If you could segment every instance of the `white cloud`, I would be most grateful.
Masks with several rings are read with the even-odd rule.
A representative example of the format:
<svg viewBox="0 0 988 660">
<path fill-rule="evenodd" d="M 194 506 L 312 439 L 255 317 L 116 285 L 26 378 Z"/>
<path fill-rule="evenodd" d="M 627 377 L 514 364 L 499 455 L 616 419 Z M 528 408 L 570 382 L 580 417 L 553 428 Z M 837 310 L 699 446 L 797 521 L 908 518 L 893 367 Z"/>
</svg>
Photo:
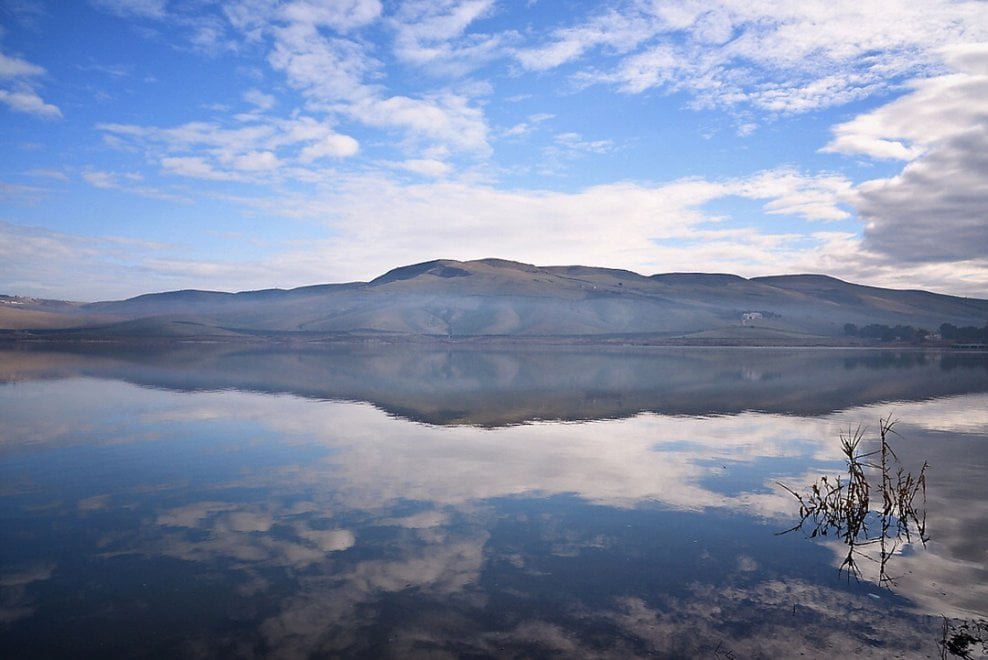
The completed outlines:
<svg viewBox="0 0 988 660">
<path fill-rule="evenodd" d="M 252 151 L 236 157 L 233 163 L 234 169 L 249 171 L 270 171 L 279 167 L 281 163 L 275 155 L 269 151 Z"/>
<path fill-rule="evenodd" d="M 20 203 L 33 204 L 40 200 L 47 191 L 39 187 L 20 184 L 11 184 L 0 180 L 0 200 L 7 201 L 16 201 Z"/>
<path fill-rule="evenodd" d="M 222 197 L 256 213 L 326 223 L 326 237 L 273 246 L 250 261 L 195 259 L 156 249 L 123 249 L 111 239 L 88 239 L 0 224 L 4 268 L 3 289 L 17 293 L 95 299 L 182 288 L 237 290 L 371 279 L 396 266 L 438 258 L 471 259 L 498 256 L 541 265 L 580 264 L 626 268 L 645 274 L 680 271 L 730 272 L 746 276 L 816 271 L 871 285 L 926 289 L 963 295 L 982 295 L 988 287 L 988 260 L 984 258 L 948 264 L 895 263 L 863 247 L 853 231 L 813 229 L 800 222 L 826 220 L 840 214 L 846 183 L 836 176 L 811 177 L 784 170 L 728 181 L 686 179 L 655 186 L 621 183 L 588 188 L 572 193 L 544 191 L 506 191 L 454 181 L 406 184 L 378 177 L 338 177 L 325 182 L 327 188 L 321 195 Z M 766 213 L 782 213 L 777 230 L 725 226 L 702 208 L 707 202 L 737 196 L 762 203 Z M 195 157 L 173 157 L 161 163 L 168 171 L 185 176 L 229 181 L 235 174 L 216 170 Z M 441 175 L 441 166 L 427 162 L 398 165 L 426 175 Z M 119 175 L 98 176 L 96 183 L 120 181 Z M 67 284 L 64 272 L 83 273 Z"/>
<path fill-rule="evenodd" d="M 63 170 L 51 168 L 36 168 L 26 172 L 29 176 L 40 177 L 62 181 L 67 181 L 68 177 Z"/>
<path fill-rule="evenodd" d="M 447 92 L 424 98 L 413 98 L 405 96 L 394 96 L 382 99 L 369 99 L 354 106 L 348 111 L 353 117 L 373 126 L 386 127 L 396 126 L 408 129 L 409 139 L 417 143 L 424 141 L 441 143 L 455 149 L 485 153 L 490 149 L 488 142 L 488 125 L 481 109 L 471 104 L 469 99 L 461 95 Z"/>
<path fill-rule="evenodd" d="M 553 119 L 555 115 L 547 113 L 536 113 L 528 117 L 527 121 L 516 124 L 501 132 L 504 137 L 513 137 L 522 136 L 530 133 L 536 129 L 539 125 L 549 120 Z"/>
<path fill-rule="evenodd" d="M 359 150 L 359 142 L 350 136 L 339 134 L 332 134 L 323 138 L 318 142 L 305 147 L 300 154 L 300 162 L 307 163 L 325 157 L 341 158 L 356 155 Z"/>
<path fill-rule="evenodd" d="M 757 124 L 753 122 L 747 122 L 742 124 L 737 128 L 736 133 L 738 137 L 748 137 L 755 133 L 758 128 Z"/>
<path fill-rule="evenodd" d="M 306 116 L 284 119 L 258 114 L 239 115 L 231 127 L 220 123 L 193 122 L 169 128 L 150 127 L 122 124 L 99 124 L 98 128 L 118 142 L 141 147 L 168 172 L 190 177 L 212 180 L 248 180 L 251 173 L 278 173 L 307 180 L 311 178 L 303 166 L 323 157 L 330 156 L 340 158 L 355 155 L 360 147 L 354 138 L 336 132 L 328 125 Z M 296 169 L 287 169 L 286 165 L 293 165 Z"/>
<path fill-rule="evenodd" d="M 440 257 L 466 259 L 500 256 L 537 264 L 577 263 L 628 268 L 646 273 L 686 270 L 732 271 L 750 275 L 789 272 L 796 266 L 800 272 L 823 270 L 817 260 L 829 250 L 837 247 L 833 233 L 816 234 L 780 218 L 779 233 L 723 228 L 701 209 L 705 203 L 734 195 L 763 202 L 766 213 L 792 216 L 806 220 L 831 220 L 847 214 L 840 206 L 848 183 L 837 176 L 808 177 L 783 169 L 744 179 L 714 182 L 691 178 L 652 187 L 628 183 L 595 186 L 573 193 L 545 191 L 509 191 L 454 181 L 408 185 L 377 177 L 356 177 L 334 182 L 334 191 L 318 199 L 311 196 L 267 201 L 241 199 L 243 204 L 258 204 L 258 210 L 326 221 L 331 227 L 335 238 L 283 255 L 285 262 L 316 267 L 332 263 L 338 280 L 371 278 L 395 266 Z M 432 163 L 413 163 L 415 170 L 431 170 Z M 847 267 L 837 257 L 838 272 Z"/>
<path fill-rule="evenodd" d="M 200 157 L 166 157 L 161 159 L 160 163 L 163 169 L 167 172 L 183 176 L 201 179 L 224 181 L 235 180 L 239 178 L 230 173 L 217 170 L 204 159 Z"/>
<path fill-rule="evenodd" d="M 373 276 L 397 264 L 437 257 L 502 256 L 540 263 L 564 261 L 628 267 L 647 272 L 681 269 L 733 270 L 750 275 L 793 270 L 826 270 L 852 279 L 977 292 L 984 282 L 983 265 L 986 151 L 984 98 L 988 98 L 988 53 L 970 40 L 988 36 L 988 4 L 966 1 L 852 5 L 814 0 L 785 7 L 759 2 L 619 3 L 544 35 L 506 30 L 495 20 L 504 9 L 489 0 L 416 1 L 384 6 L 379 2 L 242 0 L 222 4 L 223 31 L 210 22 L 204 40 L 219 43 L 229 27 L 277 73 L 283 97 L 254 77 L 240 97 L 219 99 L 242 113 L 169 126 L 98 124 L 107 141 L 129 149 L 166 174 L 209 181 L 270 185 L 243 203 L 273 214 L 326 219 L 340 239 L 270 257 L 308 283 L 329 254 L 339 270 L 318 279 Z M 855 186 L 842 175 L 775 169 L 717 181 L 685 179 L 652 186 L 619 182 L 563 193 L 546 190 L 498 190 L 489 182 L 502 171 L 483 159 L 492 153 L 492 133 L 486 112 L 493 103 L 486 81 L 436 81 L 442 75 L 457 77 L 508 52 L 514 58 L 505 73 L 546 72 L 559 66 L 582 82 L 609 84 L 630 93 L 657 90 L 691 93 L 695 105 L 749 105 L 782 115 L 854 100 L 881 90 L 902 93 L 901 98 L 836 127 L 827 152 L 904 162 L 901 174 Z M 59 118 L 61 110 L 41 98 L 36 83 L 44 68 L 13 55 L 0 55 L 0 104 L 40 117 Z M 583 158 L 625 146 L 605 134 L 563 121 L 531 152 Z M 187 3 L 103 1 L 100 6 L 117 14 L 173 21 L 190 17 Z M 757 202 L 773 227 L 761 230 L 741 216 L 725 223 L 704 210 L 704 203 L 733 197 Z M 530 113 L 540 106 L 518 103 L 518 114 L 500 117 L 499 137 L 524 136 L 552 115 Z M 95 165 L 75 175 L 104 190 L 153 193 Z M 387 177 L 351 175 L 353 163 L 440 179 L 409 187 Z M 288 182 L 312 184 L 297 196 L 276 197 Z M 218 283 L 228 272 L 202 263 L 198 272 Z M 866 223 L 864 245 L 854 236 L 854 213 Z M 394 34 L 394 53 L 388 53 L 379 35 Z M 754 131 L 751 111 L 738 133 Z M 220 198 L 220 192 L 206 188 L 196 194 Z M 190 191 L 195 182 L 168 179 Z M 535 42 L 532 48 L 514 48 L 526 38 Z M 177 265 L 157 262 L 163 272 Z M 898 274 L 888 258 L 900 260 Z"/>
<path fill-rule="evenodd" d="M 764 208 L 767 213 L 777 215 L 789 215 L 800 216 L 807 220 L 842 220 L 850 217 L 850 213 L 839 205 L 843 202 L 847 202 L 852 194 L 852 183 L 842 175 L 822 175 L 808 177 L 791 170 L 782 169 L 762 173 L 740 183 L 737 187 L 738 195 L 753 199 L 769 199 Z"/>
<path fill-rule="evenodd" d="M 134 274 L 141 259 L 147 256 L 147 250 L 156 248 L 152 243 L 134 241 L 124 242 L 111 238 L 91 238 L 62 233 L 37 227 L 28 227 L 0 221 L 0 261 L 4 264 L 1 288 L 11 292 L 23 292 L 27 295 L 82 300 L 92 300 L 106 292 L 121 292 L 130 288 L 119 286 L 125 277 Z M 66 281 L 66 273 L 72 273 L 72 281 Z M 108 264 L 129 264 L 108 268 Z"/>
<path fill-rule="evenodd" d="M 867 247 L 900 263 L 955 262 L 984 259 L 988 242 L 988 223 L 984 217 L 988 204 L 988 113 L 984 101 L 988 96 L 988 44 L 968 45 L 944 52 L 955 72 L 913 82 L 910 92 L 896 100 L 834 128 L 835 139 L 825 147 L 825 151 L 908 161 L 903 170 L 894 177 L 869 181 L 858 186 L 853 201 L 866 224 L 865 235 Z"/>
<path fill-rule="evenodd" d="M 62 112 L 57 106 L 44 101 L 38 93 L 34 84 L 28 80 L 46 73 L 44 68 L 19 58 L 7 56 L 0 52 L 0 80 L 8 79 L 6 83 L 0 89 L 0 103 L 15 111 L 33 115 L 46 119 L 62 118 Z"/>
<path fill-rule="evenodd" d="M 285 74 L 289 83 L 312 99 L 323 102 L 344 101 L 357 101 L 373 94 L 372 88 L 365 84 L 365 78 L 379 67 L 380 63 L 366 53 L 364 48 L 356 42 L 338 37 L 324 37 L 312 23 L 291 23 L 286 26 L 274 28 L 275 42 L 268 59 L 274 69 Z"/>
<path fill-rule="evenodd" d="M 167 192 L 152 186 L 142 185 L 144 179 L 143 175 L 137 172 L 127 172 L 121 173 L 90 169 L 83 171 L 80 175 L 84 181 L 95 188 L 103 190 L 116 190 L 148 198 L 184 204 L 192 202 L 189 198 Z"/>
<path fill-rule="evenodd" d="M 689 91 L 699 106 L 730 106 L 745 103 L 776 113 L 796 113 L 845 103 L 891 88 L 901 79 L 934 71 L 941 63 L 940 49 L 948 44 L 967 43 L 988 39 L 988 4 L 974 1 L 949 2 L 942 0 L 847 4 L 816 0 L 781 6 L 776 3 L 756 3 L 740 0 L 723 0 L 718 3 L 631 3 L 553 32 L 544 45 L 516 51 L 517 60 L 529 70 L 542 71 L 568 64 L 579 64 L 590 51 L 599 52 L 611 65 L 584 67 L 575 77 L 584 82 L 606 82 L 632 94 L 658 87 L 668 92 Z"/>
<path fill-rule="evenodd" d="M 373 47 L 348 32 L 378 21 L 381 9 L 378 3 L 357 2 L 326 6 L 298 1 L 277 12 L 268 7 L 270 23 L 250 21 L 238 9 L 228 13 L 233 23 L 258 38 L 268 34 L 272 40 L 268 61 L 273 69 L 284 74 L 289 84 L 304 96 L 310 109 L 374 127 L 401 130 L 406 138 L 398 145 L 411 150 L 441 144 L 460 151 L 488 151 L 487 124 L 482 109 L 463 93 L 443 89 L 417 97 L 403 94 L 389 95 L 378 79 L 384 64 L 373 54 Z M 404 5 L 400 12 L 409 22 L 391 22 L 398 32 L 399 48 L 406 58 L 414 58 L 408 50 L 423 40 L 438 44 L 444 54 L 438 53 L 425 59 L 448 58 L 460 60 L 468 56 L 449 49 L 448 40 L 458 38 L 466 26 L 487 10 L 487 3 L 468 2 L 438 6 Z M 342 140 L 336 140 L 334 153 L 327 144 L 326 155 L 351 155 L 352 144 L 341 150 Z M 481 49 L 474 40 L 463 48 L 477 55 Z M 305 158 L 312 160 L 318 148 L 313 147 Z M 324 27 L 334 28 L 336 32 L 324 31 Z"/>
<path fill-rule="evenodd" d="M 263 92 L 257 89 L 249 89 L 242 94 L 244 100 L 254 106 L 259 110 L 264 111 L 269 110 L 276 105 L 276 100 L 274 96 Z"/>
<path fill-rule="evenodd" d="M 0 78 L 13 78 L 35 76 L 41 75 L 45 73 L 45 69 L 20 58 L 9 57 L 0 52 Z"/>
<path fill-rule="evenodd" d="M 103 189 L 110 189 L 114 188 L 118 185 L 115 176 L 111 173 L 103 171 L 85 171 L 81 176 L 86 182 L 95 187 Z"/>
<path fill-rule="evenodd" d="M 434 71 L 457 75 L 462 74 L 477 66 L 502 55 L 502 46 L 506 35 L 492 35 L 475 33 L 465 34 L 470 25 L 492 13 L 494 9 L 494 0 L 413 0 L 402 4 L 390 22 L 395 32 L 395 54 L 400 60 L 416 65 L 429 65 Z"/>
<path fill-rule="evenodd" d="M 19 89 L 11 90 L 0 89 L 0 102 L 15 111 L 38 116 L 42 118 L 52 119 L 62 117 L 62 112 L 57 106 L 47 103 L 33 90 L 25 86 Z"/>
<path fill-rule="evenodd" d="M 443 177 L 449 175 L 452 168 L 446 163 L 442 161 L 434 159 L 411 159 L 398 164 L 399 167 L 408 171 L 425 176 L 437 177 Z"/>
<path fill-rule="evenodd" d="M 501 256 L 538 264 L 577 263 L 628 268 L 646 273 L 704 269 L 754 275 L 790 271 L 792 263 L 804 264 L 807 248 L 793 244 L 808 240 L 824 252 L 832 238 L 807 238 L 786 228 L 777 234 L 719 227 L 700 207 L 707 202 L 727 196 L 744 196 L 770 204 L 782 199 L 791 211 L 815 218 L 822 216 L 823 192 L 838 188 L 832 181 L 783 172 L 742 180 L 718 182 L 688 179 L 651 187 L 627 183 L 598 186 L 571 193 L 544 191 L 507 191 L 455 181 L 409 184 L 378 177 L 345 177 L 327 181 L 324 193 L 284 197 L 222 198 L 270 215 L 326 222 L 327 238 L 285 245 L 251 262 L 201 261 L 140 252 L 123 259 L 116 255 L 108 262 L 142 270 L 141 284 L 133 289 L 201 288 L 228 289 L 259 288 L 372 278 L 398 265 L 442 257 L 465 259 Z M 183 176 L 222 181 L 241 180 L 255 173 L 218 169 L 203 157 L 167 156 L 160 160 L 164 171 Z M 446 176 L 442 161 L 422 159 L 402 162 L 397 166 L 427 176 Z M 121 181 L 118 175 L 94 171 L 88 174 L 91 183 L 107 187 Z M 119 291 L 120 282 L 106 283 L 107 277 L 91 277 L 92 281 Z M 67 286 L 45 275 L 46 286 Z M 64 263 L 66 270 L 78 270 L 78 264 Z M 812 212 L 807 211 L 802 200 L 811 200 Z M 43 271 L 58 260 L 44 259 L 46 265 Z M 28 260 L 24 260 L 24 272 L 32 270 Z M 98 251 L 88 269 L 101 259 Z"/>
<path fill-rule="evenodd" d="M 90 0 L 94 5 L 106 11 L 122 17 L 136 17 L 156 19 L 165 18 L 167 0 Z"/>
<path fill-rule="evenodd" d="M 281 16 L 288 22 L 307 24 L 319 27 L 328 27 L 343 32 L 366 25 L 377 19 L 381 15 L 382 6 L 379 0 L 334 0 L 330 2 L 321 2 L 310 0 L 296 0 L 287 4 L 280 9 Z"/>
<path fill-rule="evenodd" d="M 401 4 L 396 17 L 396 27 L 402 32 L 398 39 L 410 38 L 441 42 L 461 36 L 470 24 L 490 13 L 494 6 L 493 0 L 411 0 Z"/>
<path fill-rule="evenodd" d="M 588 140 L 578 133 L 572 132 L 568 132 L 559 134 L 555 136 L 555 143 L 572 150 L 598 154 L 607 153 L 614 150 L 615 146 L 614 142 L 608 139 L 592 140 Z"/>
<path fill-rule="evenodd" d="M 632 50 L 659 30 L 653 19 L 633 6 L 623 10 L 611 9 L 578 25 L 555 30 L 549 44 L 534 48 L 520 48 L 515 51 L 515 56 L 522 65 L 529 70 L 542 71 L 552 69 L 577 59 L 593 48 L 604 47 L 623 54 Z"/>
</svg>

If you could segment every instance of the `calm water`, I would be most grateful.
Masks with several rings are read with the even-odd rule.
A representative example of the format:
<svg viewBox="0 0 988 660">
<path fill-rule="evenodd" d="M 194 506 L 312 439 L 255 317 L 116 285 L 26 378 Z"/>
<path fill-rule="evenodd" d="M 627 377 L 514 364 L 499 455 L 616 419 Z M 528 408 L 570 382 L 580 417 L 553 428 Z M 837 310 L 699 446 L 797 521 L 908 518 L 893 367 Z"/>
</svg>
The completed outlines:
<svg viewBox="0 0 988 660">
<path fill-rule="evenodd" d="M 988 616 L 988 355 L 818 350 L 641 349 L 636 351 L 259 350 L 216 346 L 211 348 L 0 352 L 0 653 L 5 657 L 709 657 L 940 657 L 943 617 L 954 625 Z M 842 468 L 838 434 L 862 424 L 873 448 L 881 416 L 899 418 L 893 446 L 908 471 L 928 461 L 928 545 L 902 545 L 888 565 L 896 587 L 880 587 L 867 561 L 861 582 L 837 573 L 844 549 L 835 540 L 777 533 L 795 524 L 796 503 L 776 482 L 800 488 Z"/>
</svg>

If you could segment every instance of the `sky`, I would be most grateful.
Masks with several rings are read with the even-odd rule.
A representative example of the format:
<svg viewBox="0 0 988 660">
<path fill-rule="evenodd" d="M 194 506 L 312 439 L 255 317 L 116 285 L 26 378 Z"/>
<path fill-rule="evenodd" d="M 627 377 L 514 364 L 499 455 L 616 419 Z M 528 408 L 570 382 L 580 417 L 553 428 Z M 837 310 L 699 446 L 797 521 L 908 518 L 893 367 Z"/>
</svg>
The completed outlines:
<svg viewBox="0 0 988 660">
<path fill-rule="evenodd" d="M 542 265 L 577 264 L 628 269 L 639 273 L 714 272 L 753 276 L 819 272 L 858 283 L 988 298 L 988 2 L 971 0 L 648 1 L 513 0 L 0 0 L 0 294 L 90 301 L 187 288 L 234 291 L 372 279 L 394 267 L 440 258 L 464 260 L 495 257 Z"/>
</svg>

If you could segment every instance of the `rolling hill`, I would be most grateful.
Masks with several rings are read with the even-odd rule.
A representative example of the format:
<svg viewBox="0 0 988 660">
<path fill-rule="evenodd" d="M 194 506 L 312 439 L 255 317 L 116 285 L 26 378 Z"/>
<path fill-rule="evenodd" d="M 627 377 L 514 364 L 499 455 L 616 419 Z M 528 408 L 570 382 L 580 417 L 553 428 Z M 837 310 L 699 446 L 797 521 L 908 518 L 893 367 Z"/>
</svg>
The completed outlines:
<svg viewBox="0 0 988 660">
<path fill-rule="evenodd" d="M 440 260 L 396 268 L 371 281 L 231 293 L 189 290 L 150 294 L 119 301 L 72 303 L 0 297 L 0 326 L 8 330 L 7 336 L 46 338 L 142 337 L 235 339 L 240 338 L 402 337 L 461 338 L 471 337 L 604 339 L 627 338 L 736 342 L 813 341 L 843 337 L 845 324 L 907 325 L 934 330 L 943 323 L 983 327 L 988 319 L 988 300 L 861 286 L 818 274 L 746 278 L 723 274 L 677 273 L 646 276 L 623 270 L 575 266 L 541 267 L 496 259 L 463 262 Z"/>
</svg>

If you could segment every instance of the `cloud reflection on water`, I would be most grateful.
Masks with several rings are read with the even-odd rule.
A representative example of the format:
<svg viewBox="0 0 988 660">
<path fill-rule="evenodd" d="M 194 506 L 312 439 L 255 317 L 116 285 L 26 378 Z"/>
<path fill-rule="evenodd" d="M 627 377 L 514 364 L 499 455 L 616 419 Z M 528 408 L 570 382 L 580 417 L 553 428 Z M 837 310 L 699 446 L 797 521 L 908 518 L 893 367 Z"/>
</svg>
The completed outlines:
<svg viewBox="0 0 988 660">
<path fill-rule="evenodd" d="M 730 547 L 727 576 L 693 583 L 687 593 L 643 595 L 619 590 L 603 601 L 562 600 L 556 616 L 522 621 L 488 620 L 494 599 L 530 604 L 544 597 L 528 590 L 554 578 L 553 572 L 589 556 L 614 557 L 637 549 L 612 528 L 560 526 L 549 508 L 531 528 L 539 532 L 534 548 L 505 544 L 498 526 L 525 517 L 502 503 L 574 498 L 587 516 L 600 507 L 616 511 L 715 512 L 771 521 L 764 531 L 781 530 L 793 512 L 791 498 L 773 486 L 776 479 L 801 484 L 839 466 L 838 432 L 893 412 L 902 422 L 897 447 L 905 461 L 931 461 L 929 515 L 934 541 L 928 550 L 897 557 L 898 592 L 925 614 L 985 615 L 988 496 L 981 476 L 988 465 L 988 395 L 971 394 L 925 401 L 872 404 L 817 417 L 752 412 L 698 417 L 650 413 L 581 423 L 539 422 L 493 429 L 409 423 L 370 405 L 235 391 L 179 393 L 96 379 L 21 382 L 2 391 L 1 455 L 16 465 L 68 450 L 98 452 L 87 460 L 118 459 L 119 465 L 100 466 L 105 479 L 70 474 L 51 497 L 90 517 L 128 510 L 137 512 L 128 524 L 109 530 L 88 552 L 107 559 L 123 553 L 179 559 L 209 571 L 233 572 L 242 597 L 265 598 L 271 608 L 258 628 L 271 655 L 299 658 L 313 652 L 373 653 L 379 643 L 395 654 L 529 652 L 533 649 L 572 655 L 713 652 L 722 642 L 737 655 L 790 655 L 795 651 L 883 656 L 882 634 L 915 652 L 925 640 L 890 609 L 875 610 L 874 598 L 834 586 L 771 577 L 771 556 Z M 39 605 L 23 584 L 2 583 L 11 621 L 30 617 Z M 605 648 L 577 630 L 620 629 Z M 485 581 L 492 575 L 528 575 L 528 581 L 497 588 Z M 38 506 L 26 485 L 2 492 Z M 390 640 L 377 639 L 373 621 L 391 626 Z M 58 578 L 60 568 L 49 562 L 40 581 Z M 659 545 L 673 543 L 670 530 L 660 530 Z M 135 466 L 138 473 L 129 481 L 116 477 Z M 175 464 L 153 465 L 167 455 Z"/>
</svg>

